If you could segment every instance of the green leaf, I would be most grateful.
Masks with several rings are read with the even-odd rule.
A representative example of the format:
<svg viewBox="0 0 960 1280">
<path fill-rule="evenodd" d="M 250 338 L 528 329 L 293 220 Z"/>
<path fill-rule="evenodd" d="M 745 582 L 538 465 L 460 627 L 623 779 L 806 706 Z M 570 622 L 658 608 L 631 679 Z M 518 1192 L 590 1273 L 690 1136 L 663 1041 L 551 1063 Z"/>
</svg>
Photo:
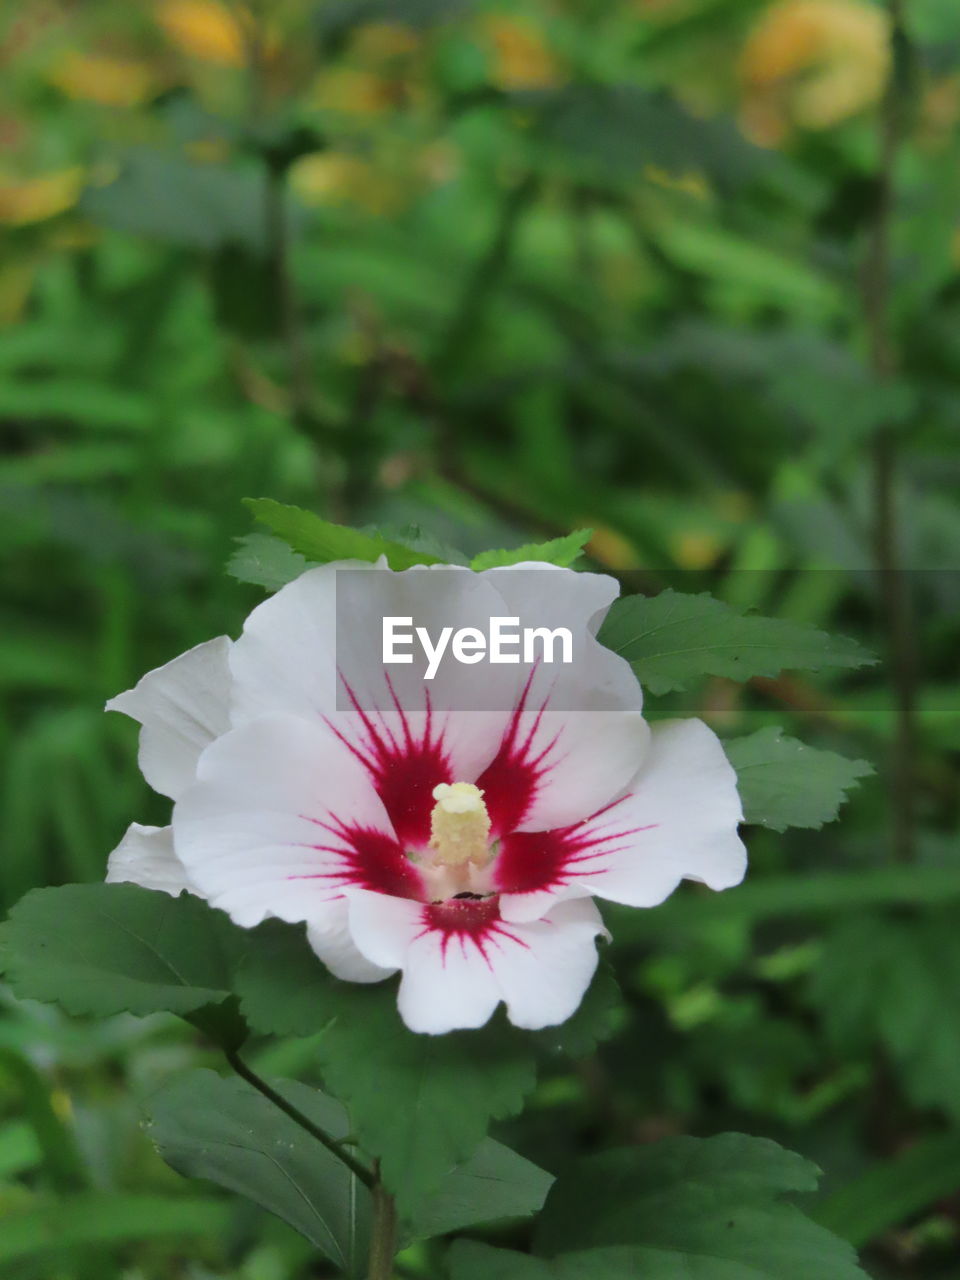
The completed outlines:
<svg viewBox="0 0 960 1280">
<path fill-rule="evenodd" d="M 387 522 L 361 528 L 361 532 L 379 536 L 419 554 L 426 554 L 435 557 L 440 563 L 469 567 L 469 558 L 458 548 L 449 544 L 429 530 L 416 523 L 395 524 Z"/>
<path fill-rule="evenodd" d="M 635 181 L 636 173 L 651 165 L 675 174 L 704 173 L 724 187 L 742 184 L 771 162 L 770 156 L 748 142 L 730 121 L 718 118 L 705 120 L 692 115 L 668 93 L 648 90 L 634 84 L 604 85 L 594 81 L 568 84 L 558 89 L 517 91 L 510 97 L 524 112 L 536 112 L 540 145 L 533 154 L 533 163 L 543 163 L 545 142 L 547 159 L 561 159 L 565 171 L 608 184 L 616 179 Z"/>
<path fill-rule="evenodd" d="M 3 1214 L 0 1235 L 0 1266 L 63 1251 L 71 1264 L 77 1264 L 77 1251 L 88 1245 L 135 1243 L 153 1239 L 218 1236 L 227 1230 L 232 1216 L 231 1207 L 221 1199 L 193 1197 L 176 1198 L 153 1195 L 124 1193 L 113 1190 L 86 1192 L 72 1196 L 33 1198 L 27 1208 Z"/>
<path fill-rule="evenodd" d="M 384 555 L 391 570 L 402 570 L 421 564 L 443 563 L 436 555 L 414 550 L 376 534 L 370 534 L 326 521 L 313 513 L 266 498 L 244 500 L 258 521 L 266 525 L 296 552 L 317 565 L 346 558 L 371 562 Z"/>
<path fill-rule="evenodd" d="M 226 568 L 229 575 L 240 581 L 263 587 L 269 591 L 275 591 L 302 574 L 310 566 L 305 557 L 294 551 L 281 539 L 267 534 L 252 533 L 236 539 L 237 548 L 229 558 Z"/>
<path fill-rule="evenodd" d="M 873 773 L 872 765 L 862 760 L 852 760 L 830 751 L 815 749 L 783 735 L 778 727 L 766 727 L 749 736 L 724 742 L 725 751 L 738 776 L 738 786 L 744 808 L 745 820 L 781 832 L 790 827 L 818 828 L 835 819 L 848 791 L 859 779 Z"/>
<path fill-rule="evenodd" d="M 271 923 L 260 928 L 237 977 L 243 1012 L 252 1026 L 265 1033 L 305 1035 L 326 1025 L 317 1052 L 326 1088 L 348 1106 L 362 1147 L 380 1159 L 384 1181 L 397 1197 L 401 1213 L 409 1215 L 453 1167 L 470 1158 L 484 1138 L 491 1120 L 517 1113 L 536 1079 L 531 1041 L 496 1022 L 479 1031 L 435 1036 L 412 1034 L 397 1014 L 394 983 L 371 986 L 343 983 L 331 977 L 309 948 L 301 930 Z"/>
<path fill-rule="evenodd" d="M 85 884 L 33 890 L 12 909 L 2 932 L 2 962 L 10 987 L 20 997 L 58 1003 L 70 1013 L 103 1016 L 126 1012 L 142 1015 L 164 1010 L 184 1016 L 230 998 L 233 971 L 249 935 L 232 925 L 227 916 L 188 893 L 176 898 L 128 884 Z"/>
<path fill-rule="evenodd" d="M 180 157 L 145 148 L 133 148 L 124 156 L 118 177 L 107 186 L 87 188 L 79 203 L 79 210 L 95 223 L 139 236 L 155 237 L 172 244 L 209 251 L 232 243 L 258 253 L 266 249 L 267 232 L 263 210 L 263 177 L 254 169 L 239 169 L 213 164 L 196 164 Z"/>
<path fill-rule="evenodd" d="M 831 667 L 855 669 L 876 660 L 854 640 L 829 635 L 809 626 L 784 620 L 742 614 L 708 594 L 688 595 L 668 589 L 653 597 L 633 596 L 616 601 L 604 621 L 598 639 L 630 662 L 642 685 L 655 695 L 688 688 L 705 676 L 720 676 L 742 681 L 758 676 L 774 676 L 785 670 L 819 670 Z"/>
<path fill-rule="evenodd" d="M 205 1178 L 256 1203 L 287 1222 L 347 1274 L 357 1274 L 366 1256 L 369 1238 L 370 1197 L 353 1173 L 329 1150 L 242 1079 L 226 1079 L 209 1070 L 195 1070 L 177 1076 L 149 1100 L 149 1134 L 165 1161 L 184 1176 Z M 315 1089 L 294 1081 L 270 1080 L 273 1088 L 337 1141 L 349 1136 L 349 1122 L 343 1106 Z"/>
<path fill-rule="evenodd" d="M 718 302 L 759 312 L 764 307 L 785 308 L 797 317 L 821 322 L 843 314 L 847 298 L 835 279 L 799 255 L 787 255 L 772 245 L 743 234 L 737 234 L 713 222 L 675 218 L 662 220 L 656 228 L 656 239 L 666 258 L 680 268 L 713 282 Z"/>
<path fill-rule="evenodd" d="M 477 571 L 531 561 L 536 561 L 564 567 L 570 566 L 577 560 L 594 531 L 586 528 L 540 544 L 527 544 L 511 550 L 490 550 L 477 554 L 471 562 L 471 568 Z"/>
<path fill-rule="evenodd" d="M 863 1175 L 813 1206 L 811 1216 L 822 1225 L 847 1240 L 856 1247 L 861 1247 L 946 1198 L 954 1195 L 960 1187 L 960 1134 L 954 1132 L 923 1139 L 896 1156 L 870 1168 Z"/>
<path fill-rule="evenodd" d="M 576 1059 L 585 1057 L 592 1053 L 598 1044 L 614 1035 L 624 1011 L 622 995 L 612 968 L 606 960 L 601 960 L 596 973 L 578 1009 L 567 1022 L 535 1033 L 535 1039 L 548 1053 Z"/>
<path fill-rule="evenodd" d="M 504 1145 L 488 1138 L 484 1140 L 473 1155 L 444 1179 L 437 1191 L 415 1210 L 408 1226 L 411 1238 L 423 1238 L 445 1234 L 481 1224 L 510 1219 L 528 1218 L 539 1211 L 554 1180 L 551 1175 Z"/>
<path fill-rule="evenodd" d="M 553 1185 L 535 1232 L 535 1251 L 550 1256 L 581 1250 L 632 1247 L 635 1272 L 646 1280 L 678 1280 L 684 1276 L 707 1280 L 810 1280 L 811 1276 L 828 1276 L 833 1280 L 853 1280 L 861 1275 L 852 1249 L 782 1199 L 783 1194 L 815 1190 L 818 1171 L 811 1163 L 768 1140 L 728 1133 L 707 1139 L 683 1137 L 582 1158 Z"/>
<path fill-rule="evenodd" d="M 43 1157 L 43 1151 L 33 1127 L 25 1121 L 13 1121 L 0 1127 L 0 1181 L 5 1181 L 41 1164 Z"/>
<path fill-rule="evenodd" d="M 638 1280 L 639 1275 L 647 1276 L 634 1265 L 633 1250 L 591 1250 L 560 1257 L 549 1262 L 513 1251 L 471 1241 L 456 1241 L 449 1254 L 451 1280 L 489 1280 L 492 1276 L 500 1280 Z"/>
<path fill-rule="evenodd" d="M 915 1105 L 940 1107 L 955 1119 L 960 1118 L 960 1021 L 944 1012 L 953 1009 L 960 980 L 960 934 L 957 930 L 955 909 L 931 910 L 911 919 L 861 914 L 843 923 L 828 936 L 819 963 L 811 979 L 811 995 L 835 1044 L 844 1051 L 869 1050 L 879 1040 L 899 1071 L 903 1087 Z"/>
</svg>

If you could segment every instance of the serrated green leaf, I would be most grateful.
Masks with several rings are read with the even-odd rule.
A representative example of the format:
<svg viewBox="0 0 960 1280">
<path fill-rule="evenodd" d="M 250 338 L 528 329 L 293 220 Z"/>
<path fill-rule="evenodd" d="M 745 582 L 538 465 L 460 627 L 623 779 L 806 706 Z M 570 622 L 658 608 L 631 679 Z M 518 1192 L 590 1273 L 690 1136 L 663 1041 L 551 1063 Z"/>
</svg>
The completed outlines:
<svg viewBox="0 0 960 1280">
<path fill-rule="evenodd" d="M 795 739 L 783 736 L 780 728 L 767 727 L 745 737 L 724 742 L 725 751 L 738 776 L 738 787 L 743 804 L 745 821 L 781 832 L 790 827 L 818 828 L 835 819 L 849 789 L 874 771 L 867 761 L 849 759 L 831 751 L 814 749 Z"/>
<path fill-rule="evenodd" d="M 85 884 L 33 890 L 13 908 L 4 927 L 0 952 L 9 987 L 20 997 L 58 1003 L 70 1013 L 104 1016 L 125 1012 L 141 1015 L 161 1011 L 185 1015 L 230 998 L 233 972 L 249 936 L 230 922 L 227 916 L 188 893 L 177 898 L 129 884 Z"/>
<path fill-rule="evenodd" d="M 417 1207 L 409 1223 L 409 1238 L 428 1238 L 495 1221 L 530 1217 L 540 1210 L 554 1180 L 553 1176 L 502 1144 L 488 1138 L 483 1141 L 473 1155 L 444 1179 L 435 1193 Z"/>
<path fill-rule="evenodd" d="M 177 1076 L 149 1100 L 149 1134 L 165 1161 L 184 1176 L 204 1178 L 247 1198 L 281 1218 L 315 1245 L 327 1258 L 350 1275 L 358 1274 L 369 1247 L 370 1195 L 353 1173 L 329 1150 L 242 1079 L 226 1079 L 209 1070 L 195 1070 Z M 348 1136 L 350 1125 L 343 1106 L 320 1092 L 296 1081 L 270 1080 L 273 1088 L 337 1141 Z"/>
<path fill-rule="evenodd" d="M 436 557 L 438 561 L 447 564 L 469 567 L 469 559 L 459 548 L 452 546 L 418 524 L 411 523 L 403 524 L 380 523 L 375 526 L 364 526 L 361 532 L 379 536 L 417 553 L 424 553 Z"/>
<path fill-rule="evenodd" d="M 428 552 L 416 551 L 376 534 L 364 533 L 358 530 L 328 522 L 313 513 L 294 506 L 285 505 L 268 498 L 248 499 L 244 500 L 258 521 L 266 525 L 293 550 L 315 564 L 347 559 L 372 562 L 385 555 L 390 569 L 403 570 L 417 565 L 443 563 L 438 557 Z"/>
<path fill-rule="evenodd" d="M 473 558 L 470 567 L 476 571 L 481 571 L 496 567 L 509 566 L 529 561 L 536 561 L 568 568 L 576 561 L 593 534 L 593 529 L 576 530 L 565 536 L 537 544 L 527 544 L 511 550 L 491 550 L 480 553 Z"/>
<path fill-rule="evenodd" d="M 470 1157 L 484 1138 L 491 1120 L 517 1113 L 536 1079 L 531 1041 L 496 1022 L 478 1031 L 432 1036 L 410 1033 L 397 1014 L 395 984 L 360 985 L 343 983 L 331 977 L 310 950 L 300 929 L 273 925 L 261 926 L 237 977 L 243 1012 L 252 1026 L 266 1033 L 303 1035 L 326 1025 L 317 1054 L 326 1088 L 348 1106 L 362 1147 L 380 1159 L 383 1180 L 396 1197 L 402 1214 L 410 1214 L 452 1168 Z"/>
<path fill-rule="evenodd" d="M 228 560 L 226 568 L 228 574 L 240 581 L 263 587 L 269 591 L 275 591 L 302 574 L 310 565 L 305 557 L 292 550 L 290 546 L 279 538 L 266 534 L 252 533 L 236 539 L 237 547 Z"/>
<path fill-rule="evenodd" d="M 830 1276 L 832 1280 L 863 1280 L 852 1249 L 781 1199 L 784 1194 L 814 1190 L 819 1172 L 811 1163 L 770 1141 L 738 1134 L 726 1134 L 707 1139 L 672 1138 L 647 1146 L 616 1150 L 580 1159 L 552 1188 L 535 1230 L 535 1252 L 549 1257 L 578 1251 L 628 1247 L 634 1250 L 635 1273 L 651 1280 L 677 1280 L 684 1276 L 707 1280 L 808 1280 L 812 1276 Z"/>
<path fill-rule="evenodd" d="M 614 602 L 599 632 L 600 641 L 630 662 L 642 685 L 654 695 L 687 689 L 706 676 L 720 676 L 742 681 L 758 676 L 776 676 L 783 670 L 837 668 L 856 669 L 876 660 L 854 640 L 829 635 L 805 624 L 741 613 L 708 594 L 688 595 L 668 589 L 653 597 L 631 596 Z"/>
</svg>

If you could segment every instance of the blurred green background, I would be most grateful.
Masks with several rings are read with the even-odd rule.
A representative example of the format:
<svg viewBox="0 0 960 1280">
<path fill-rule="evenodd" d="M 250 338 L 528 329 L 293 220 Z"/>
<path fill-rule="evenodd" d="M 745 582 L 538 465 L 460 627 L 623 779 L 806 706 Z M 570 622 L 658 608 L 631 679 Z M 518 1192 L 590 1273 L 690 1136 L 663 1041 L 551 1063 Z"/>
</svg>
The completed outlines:
<svg viewBox="0 0 960 1280">
<path fill-rule="evenodd" d="M 250 530 L 241 497 L 267 495 L 346 522 L 477 550 L 593 528 L 587 563 L 646 591 L 667 583 L 855 635 L 886 659 L 873 675 L 835 680 L 710 681 L 681 708 L 740 733 L 767 723 L 877 765 L 837 824 L 820 832 L 752 832 L 749 885 L 717 899 L 686 892 L 660 911 L 618 918 L 613 958 L 630 1004 L 618 1035 L 593 1058 L 548 1076 L 506 1140 L 549 1169 L 572 1148 L 729 1128 L 770 1135 L 818 1160 L 827 1173 L 816 1215 L 862 1248 L 873 1276 L 960 1278 L 960 688 L 960 29 L 955 0 L 639 0 L 249 0 L 7 0 L 0 8 L 0 490 L 4 552 L 0 614 L 0 900 L 4 911 L 32 886 L 98 878 L 129 820 L 166 820 L 135 769 L 135 725 L 101 713 L 104 700 L 188 646 L 239 625 L 261 594 L 222 573 L 237 538 Z M 297 1280 L 329 1274 L 292 1232 L 168 1171 L 139 1127 L 139 1101 L 182 1066 L 217 1062 L 198 1034 L 167 1018 L 87 1024 L 0 991 L 0 1274 L 42 1280 Z M 310 1039 L 260 1047 L 258 1069 L 313 1078 Z M 428 1245 L 404 1258 L 405 1275 L 438 1276 L 437 1255 Z"/>
</svg>

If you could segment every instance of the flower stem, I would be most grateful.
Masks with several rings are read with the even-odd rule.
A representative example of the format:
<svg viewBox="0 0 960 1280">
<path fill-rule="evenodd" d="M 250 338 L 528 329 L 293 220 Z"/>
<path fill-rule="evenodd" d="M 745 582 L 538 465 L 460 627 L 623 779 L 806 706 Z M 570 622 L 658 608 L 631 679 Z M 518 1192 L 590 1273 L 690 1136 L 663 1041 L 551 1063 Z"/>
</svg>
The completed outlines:
<svg viewBox="0 0 960 1280">
<path fill-rule="evenodd" d="M 386 1190 L 379 1176 L 379 1166 L 377 1166 L 377 1175 L 373 1187 L 373 1223 L 368 1274 L 368 1280 L 393 1280 L 394 1272 L 393 1267 L 397 1243 L 397 1219 L 395 1202 L 393 1198 Z"/>
<path fill-rule="evenodd" d="M 373 1191 L 375 1199 L 379 1186 L 370 1171 L 362 1164 L 338 1141 L 313 1122 L 295 1106 L 289 1102 L 251 1069 L 240 1057 L 236 1049 L 225 1048 L 224 1052 L 230 1065 L 242 1078 L 330 1151 L 369 1189 Z M 383 1272 L 383 1276 L 389 1276 L 389 1272 Z"/>
</svg>

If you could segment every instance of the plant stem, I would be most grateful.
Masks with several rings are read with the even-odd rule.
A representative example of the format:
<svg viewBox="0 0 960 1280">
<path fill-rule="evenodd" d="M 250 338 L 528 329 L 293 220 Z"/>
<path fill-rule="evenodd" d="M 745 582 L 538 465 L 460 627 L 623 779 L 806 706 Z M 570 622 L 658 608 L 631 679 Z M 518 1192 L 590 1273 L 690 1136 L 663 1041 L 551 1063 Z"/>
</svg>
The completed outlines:
<svg viewBox="0 0 960 1280">
<path fill-rule="evenodd" d="M 266 233 L 279 311 L 281 331 L 289 365 L 292 418 L 301 427 L 312 428 L 313 422 L 310 365 L 299 299 L 290 264 L 290 240 L 286 196 L 286 170 L 278 165 L 268 164 L 265 187 L 265 213 Z"/>
<path fill-rule="evenodd" d="M 230 1065 L 242 1078 L 330 1151 L 367 1187 L 376 1193 L 377 1185 L 371 1172 L 364 1166 L 338 1141 L 313 1122 L 295 1106 L 287 1101 L 241 1059 L 236 1049 L 226 1048 L 224 1052 Z"/>
<path fill-rule="evenodd" d="M 914 851 L 916 662 L 910 594 L 900 559 L 896 502 L 897 450 L 896 428 L 885 424 L 876 430 L 873 446 L 874 545 L 895 694 L 896 724 L 891 763 L 894 856 L 900 861 L 912 861 Z M 902 108 L 898 61 L 905 36 L 903 0 L 887 0 L 892 29 L 893 65 L 880 117 L 880 152 L 878 169 L 876 211 L 868 245 L 863 284 L 863 306 L 871 366 L 878 381 L 885 382 L 895 375 L 897 361 L 890 316 L 891 290 L 891 236 L 895 199 L 895 169 L 903 134 Z"/>
<path fill-rule="evenodd" d="M 393 1267 L 397 1243 L 397 1217 L 394 1199 L 385 1189 L 380 1179 L 378 1165 L 376 1179 L 373 1189 L 373 1208 L 374 1212 L 368 1273 L 368 1280 L 393 1280 L 394 1272 Z"/>
</svg>

